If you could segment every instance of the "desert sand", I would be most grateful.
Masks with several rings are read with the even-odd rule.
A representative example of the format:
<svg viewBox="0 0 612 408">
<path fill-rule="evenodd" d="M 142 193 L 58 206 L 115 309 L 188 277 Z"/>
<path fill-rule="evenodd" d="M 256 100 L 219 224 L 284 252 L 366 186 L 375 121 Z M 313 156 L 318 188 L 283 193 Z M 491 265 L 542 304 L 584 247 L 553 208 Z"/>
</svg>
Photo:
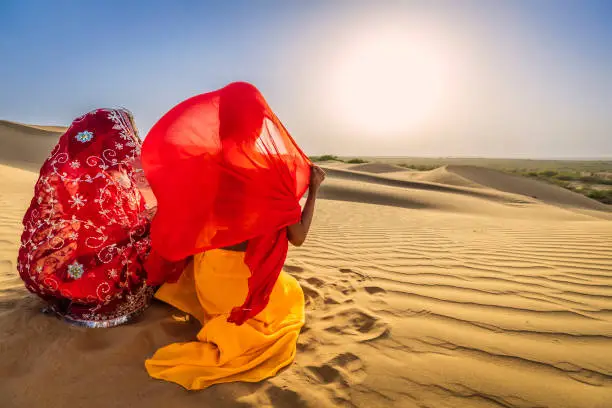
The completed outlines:
<svg viewBox="0 0 612 408">
<path fill-rule="evenodd" d="M 148 378 L 143 361 L 166 343 L 194 340 L 197 324 L 175 320 L 172 308 L 156 302 L 137 323 L 111 329 L 76 328 L 39 312 L 42 304 L 25 290 L 15 270 L 22 218 L 31 198 L 37 170 L 62 130 L 0 121 L 0 407 L 24 407 L 150 407 L 432 407 L 551 407 L 612 408 L 612 212 L 607 206 L 556 187 L 476 167 L 450 166 L 426 172 L 405 171 L 384 163 L 353 166 L 328 164 L 329 175 L 322 192 L 311 234 L 305 246 L 291 250 L 285 268 L 302 284 L 307 300 L 307 323 L 299 340 L 299 350 L 295 363 L 273 378 L 257 384 L 236 383 L 219 385 L 200 392 L 188 392 L 176 385 Z"/>
</svg>

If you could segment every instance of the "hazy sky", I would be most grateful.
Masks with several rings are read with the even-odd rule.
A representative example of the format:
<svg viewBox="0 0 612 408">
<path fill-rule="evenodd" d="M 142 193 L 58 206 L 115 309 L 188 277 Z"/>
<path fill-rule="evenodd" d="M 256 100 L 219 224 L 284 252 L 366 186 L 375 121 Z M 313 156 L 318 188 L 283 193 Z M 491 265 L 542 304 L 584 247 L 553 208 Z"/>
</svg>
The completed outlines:
<svg viewBox="0 0 612 408">
<path fill-rule="evenodd" d="M 210 1 L 54 1 L 0 0 L 0 118 L 38 124 L 67 124 L 75 117 L 95 107 L 124 106 L 132 110 L 143 135 L 165 111 L 187 97 L 223 86 L 228 82 L 243 80 L 255 83 L 307 154 L 414 156 L 571 157 L 612 157 L 612 1 L 565 0 L 399 1 L 370 0 L 284 1 L 280 0 Z"/>
</svg>

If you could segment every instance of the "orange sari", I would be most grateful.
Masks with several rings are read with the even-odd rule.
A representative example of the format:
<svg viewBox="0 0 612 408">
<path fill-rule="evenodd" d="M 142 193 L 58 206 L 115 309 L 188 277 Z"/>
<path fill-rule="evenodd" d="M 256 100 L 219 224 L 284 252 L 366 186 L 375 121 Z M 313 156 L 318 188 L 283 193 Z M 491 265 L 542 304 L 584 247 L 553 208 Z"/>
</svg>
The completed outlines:
<svg viewBox="0 0 612 408">
<path fill-rule="evenodd" d="M 257 382 L 274 375 L 282 368 L 290 364 L 295 356 L 297 339 L 304 322 L 304 298 L 302 290 L 297 281 L 285 272 L 281 273 L 275 284 L 266 308 L 256 316 L 240 326 L 228 322 L 227 318 L 233 307 L 243 301 L 247 294 L 250 271 L 244 262 L 244 253 L 221 250 L 213 250 L 196 255 L 177 282 L 164 284 L 156 294 L 157 298 L 197 318 L 203 325 L 197 337 L 197 342 L 171 344 L 157 351 L 154 356 L 145 363 L 147 371 L 152 377 L 177 383 L 190 390 L 203 389 L 213 384 L 235 381 Z"/>
</svg>

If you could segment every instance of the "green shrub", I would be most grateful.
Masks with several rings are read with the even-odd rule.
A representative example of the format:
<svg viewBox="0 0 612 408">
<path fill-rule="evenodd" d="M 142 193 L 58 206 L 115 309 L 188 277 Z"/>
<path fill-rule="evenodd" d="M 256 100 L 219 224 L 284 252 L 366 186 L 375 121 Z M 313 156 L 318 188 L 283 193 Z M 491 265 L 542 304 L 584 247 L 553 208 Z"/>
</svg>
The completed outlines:
<svg viewBox="0 0 612 408">
<path fill-rule="evenodd" d="M 414 170 L 423 171 L 429 171 L 437 168 L 440 166 L 434 165 L 421 165 L 407 164 L 403 163 L 405 164 L 400 164 L 398 165 L 405 168 L 409 168 Z"/>
<path fill-rule="evenodd" d="M 566 181 L 553 179 L 549 181 L 552 182 L 554 184 L 564 188 L 570 188 L 570 183 Z"/>
<path fill-rule="evenodd" d="M 347 161 L 347 163 L 352 164 L 360 164 L 369 163 L 367 162 L 369 161 L 358 158 L 354 158 Z"/>
<path fill-rule="evenodd" d="M 612 204 L 612 190 L 589 190 L 586 194 L 588 197 L 596 200 L 606 204 Z"/>
<path fill-rule="evenodd" d="M 313 156 L 309 158 L 314 162 L 333 161 L 341 161 L 337 156 L 333 155 L 324 155 L 320 156 Z"/>
<path fill-rule="evenodd" d="M 556 179 L 566 181 L 573 181 L 577 179 L 577 176 L 568 174 L 560 174 L 556 176 Z"/>
<path fill-rule="evenodd" d="M 583 176 L 585 177 L 580 177 L 580 181 L 591 184 L 610 185 L 612 185 L 612 180 L 610 179 L 603 178 L 594 176 Z"/>
<path fill-rule="evenodd" d="M 596 199 L 602 199 L 606 197 L 607 195 L 605 191 L 599 190 L 589 190 L 586 195 L 591 198 Z"/>
</svg>

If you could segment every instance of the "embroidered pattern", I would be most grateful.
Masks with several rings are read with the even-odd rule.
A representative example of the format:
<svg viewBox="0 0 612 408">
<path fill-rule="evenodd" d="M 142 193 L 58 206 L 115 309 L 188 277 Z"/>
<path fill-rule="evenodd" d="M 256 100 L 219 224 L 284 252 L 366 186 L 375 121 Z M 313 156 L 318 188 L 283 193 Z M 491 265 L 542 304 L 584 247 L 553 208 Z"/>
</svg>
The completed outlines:
<svg viewBox="0 0 612 408">
<path fill-rule="evenodd" d="M 87 131 L 81 131 L 83 132 L 79 132 L 75 137 L 79 142 L 84 143 L 88 142 L 92 140 L 94 135 L 93 132 Z"/>
<path fill-rule="evenodd" d="M 77 279 L 81 278 L 84 272 L 84 266 L 76 261 L 75 262 L 69 265 L 68 266 L 68 274 L 71 278 L 76 279 Z"/>
<path fill-rule="evenodd" d="M 79 209 L 84 206 L 87 201 L 87 200 L 82 197 L 81 195 L 77 194 L 75 194 L 69 201 L 72 205 L 73 209 L 75 206 L 78 210 Z"/>
<path fill-rule="evenodd" d="M 68 130 L 46 160 L 35 188 L 35 198 L 24 218 L 24 225 L 18 262 L 18 269 L 27 289 L 46 298 L 68 299 L 72 301 L 68 311 L 50 303 L 50 308 L 67 320 L 90 327 L 109 327 L 124 322 L 145 308 L 151 299 L 153 290 L 145 284 L 142 264 L 150 249 L 149 227 L 150 215 L 146 210 L 144 200 L 137 186 L 141 171 L 133 168 L 132 164 L 140 154 L 140 142 L 133 129 L 127 114 L 120 110 L 98 109 L 75 120 L 71 126 L 85 127 L 89 121 L 100 123 L 105 117 L 113 124 L 107 140 L 102 138 L 102 150 L 96 155 L 73 157 L 68 145 L 73 140 L 83 143 L 93 140 L 95 128 L 78 132 Z M 85 276 L 94 285 L 93 293 L 88 289 L 78 299 L 64 282 L 65 278 L 79 279 Z M 73 258 L 76 247 L 95 256 L 87 264 L 87 269 Z"/>
</svg>

